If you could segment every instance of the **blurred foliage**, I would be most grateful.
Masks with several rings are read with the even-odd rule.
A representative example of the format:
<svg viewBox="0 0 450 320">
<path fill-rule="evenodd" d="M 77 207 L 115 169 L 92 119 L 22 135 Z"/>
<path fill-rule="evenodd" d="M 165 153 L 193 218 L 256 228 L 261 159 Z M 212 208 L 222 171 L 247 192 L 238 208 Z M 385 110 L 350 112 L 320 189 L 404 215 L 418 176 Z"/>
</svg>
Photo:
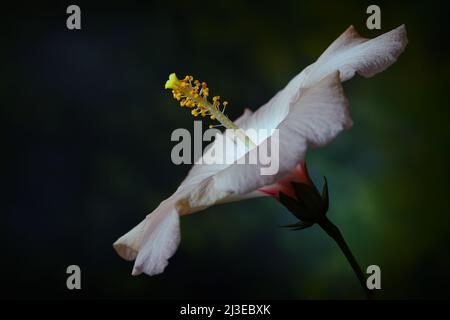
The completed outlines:
<svg viewBox="0 0 450 320">
<path fill-rule="evenodd" d="M 208 82 L 211 90 L 230 101 L 229 115 L 234 120 L 246 107 L 256 110 L 321 53 L 350 23 L 369 38 L 406 23 L 410 45 L 393 67 L 371 79 L 356 77 L 345 84 L 355 126 L 327 147 L 308 152 L 309 171 L 320 186 L 322 175 L 328 176 L 330 192 L 330 217 L 340 228 L 361 265 L 380 264 L 382 271 L 382 289 L 379 298 L 415 298 L 448 297 L 450 286 L 450 229 L 447 206 L 449 169 L 448 90 L 449 59 L 444 43 L 448 38 L 448 26 L 444 2 L 377 2 L 382 8 L 382 31 L 372 31 L 365 29 L 366 9 L 372 1 L 270 1 L 247 2 L 234 0 L 225 2 L 169 2 L 157 4 L 119 1 L 102 6 L 82 2 L 82 30 L 74 32 L 65 29 L 65 1 L 47 5 L 38 2 L 25 9 L 8 7 L 4 20 L 8 25 L 2 46 L 2 114 L 7 132 L 4 181 L 3 246 L 2 273 L 3 297 L 68 298 L 276 298 L 299 299 L 364 298 L 357 280 L 336 245 L 317 226 L 295 233 L 277 227 L 293 221 L 291 215 L 273 199 L 259 199 L 213 207 L 201 213 L 181 218 L 182 244 L 162 276 L 131 278 L 131 263 L 121 260 L 111 248 L 114 240 L 135 225 L 175 190 L 190 168 L 172 165 L 170 134 L 177 127 L 193 129 L 192 116 L 179 109 L 163 87 L 169 72 L 188 73 Z M 82 291 L 70 293 L 65 286 L 65 268 L 71 264 L 79 264 L 83 273 Z"/>
</svg>

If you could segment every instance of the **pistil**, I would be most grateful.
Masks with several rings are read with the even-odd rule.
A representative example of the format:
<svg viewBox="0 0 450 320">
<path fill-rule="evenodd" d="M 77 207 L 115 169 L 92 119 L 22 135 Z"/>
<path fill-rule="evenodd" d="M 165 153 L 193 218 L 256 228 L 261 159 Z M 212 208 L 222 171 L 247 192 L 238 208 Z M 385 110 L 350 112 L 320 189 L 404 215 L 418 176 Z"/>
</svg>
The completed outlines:
<svg viewBox="0 0 450 320">
<path fill-rule="evenodd" d="M 180 106 L 191 108 L 191 114 L 195 117 L 200 116 L 204 117 L 209 116 L 211 120 L 216 120 L 222 124 L 225 128 L 233 130 L 232 132 L 245 144 L 246 148 L 250 149 L 256 147 L 256 144 L 246 135 L 244 131 L 240 128 L 226 116 L 224 112 L 226 107 L 228 106 L 228 102 L 224 100 L 222 111 L 220 108 L 221 104 L 220 100 L 220 96 L 216 96 L 212 97 L 213 103 L 208 100 L 209 90 L 206 83 L 194 80 L 192 76 L 186 76 L 183 80 L 178 79 L 174 73 L 172 73 L 165 85 L 165 89 L 172 89 L 173 97 L 180 102 Z"/>
</svg>

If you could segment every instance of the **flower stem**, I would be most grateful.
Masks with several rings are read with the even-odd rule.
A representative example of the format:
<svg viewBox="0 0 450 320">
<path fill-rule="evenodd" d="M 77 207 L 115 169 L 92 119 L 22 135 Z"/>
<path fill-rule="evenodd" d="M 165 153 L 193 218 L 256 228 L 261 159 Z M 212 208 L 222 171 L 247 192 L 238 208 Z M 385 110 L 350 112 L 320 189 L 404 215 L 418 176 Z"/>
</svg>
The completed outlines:
<svg viewBox="0 0 450 320">
<path fill-rule="evenodd" d="M 323 230 L 332 238 L 333 238 L 340 248 L 344 254 L 350 264 L 360 283 L 368 299 L 370 300 L 374 298 L 373 291 L 368 289 L 366 283 L 366 277 L 357 261 L 351 251 L 341 233 L 337 226 L 334 224 L 325 216 L 322 221 L 318 223 Z"/>
</svg>

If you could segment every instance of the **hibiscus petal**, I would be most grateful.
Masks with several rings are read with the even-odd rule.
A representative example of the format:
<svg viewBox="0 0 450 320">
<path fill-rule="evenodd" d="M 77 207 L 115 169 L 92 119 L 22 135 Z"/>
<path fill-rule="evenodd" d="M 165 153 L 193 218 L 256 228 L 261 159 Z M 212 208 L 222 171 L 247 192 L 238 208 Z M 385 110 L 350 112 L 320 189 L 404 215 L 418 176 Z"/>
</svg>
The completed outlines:
<svg viewBox="0 0 450 320">
<path fill-rule="evenodd" d="M 261 175 L 262 164 L 234 164 L 214 176 L 215 188 L 221 191 L 240 194 L 248 193 L 275 182 L 293 171 L 299 162 L 304 159 L 308 144 L 312 146 L 322 146 L 328 143 L 344 130 L 352 127 L 352 122 L 348 108 L 348 102 L 344 94 L 338 71 L 323 79 L 314 86 L 303 91 L 296 102 L 292 103 L 288 116 L 278 125 L 279 133 L 278 145 L 279 149 L 279 171 L 273 175 Z M 257 159 L 261 146 L 249 152 Z M 266 145 L 270 145 L 271 136 Z"/>
<path fill-rule="evenodd" d="M 137 275 L 143 272 L 149 275 L 157 274 L 162 272 L 168 263 L 168 259 L 174 254 L 179 244 L 180 240 L 179 215 L 175 207 L 172 197 L 163 202 L 139 224 L 129 232 L 117 240 L 113 245 L 115 249 L 121 257 L 127 260 L 136 260 L 132 274 Z"/>
<path fill-rule="evenodd" d="M 345 81 L 351 78 L 357 73 L 365 77 L 371 77 L 376 74 L 383 71 L 393 64 L 404 50 L 408 42 L 407 37 L 406 27 L 402 25 L 397 28 L 372 39 L 368 39 L 360 36 L 352 25 L 337 39 L 330 45 L 314 64 L 307 69 L 301 86 L 308 87 L 315 83 L 327 75 L 336 70 L 340 71 L 341 81 Z"/>
<path fill-rule="evenodd" d="M 113 245 L 114 248 L 121 257 L 127 260 L 132 260 L 136 259 L 132 274 L 137 275 L 143 273 L 150 275 L 158 274 L 163 272 L 168 263 L 168 259 L 175 253 L 180 241 L 180 235 L 179 216 L 201 210 L 218 202 L 227 198 L 228 193 L 216 190 L 212 178 L 208 178 L 197 184 L 177 190 L 172 196 L 165 200 L 150 214 L 140 223 L 127 233 L 118 239 Z"/>
<path fill-rule="evenodd" d="M 280 91 L 268 102 L 257 110 L 250 118 L 246 119 L 245 123 L 247 127 L 258 129 L 264 128 L 268 130 L 276 128 L 279 124 L 287 115 L 292 102 L 297 100 L 302 91 L 306 88 L 314 86 L 316 83 L 328 75 L 340 70 L 340 75 L 341 81 L 346 81 L 353 77 L 356 72 L 366 77 L 370 77 L 384 70 L 394 63 L 398 57 L 404 50 L 408 42 L 406 29 L 403 25 L 393 30 L 383 34 L 373 39 L 367 39 L 360 36 L 356 31 L 352 25 L 326 49 L 316 62 L 307 67 L 287 84 L 285 88 Z"/>
<path fill-rule="evenodd" d="M 138 253 L 132 273 L 132 275 L 138 275 L 142 273 L 145 273 L 149 275 L 155 275 L 163 272 L 168 263 L 168 259 L 173 256 L 180 242 L 180 236 L 179 217 L 178 213 L 174 207 L 161 210 L 155 214 L 148 216 L 149 225 L 146 229 L 145 234 L 147 235 Z"/>
<path fill-rule="evenodd" d="M 128 261 L 134 260 L 137 256 L 142 240 L 145 230 L 149 223 L 149 215 L 144 220 L 134 227 L 134 228 L 114 242 L 113 246 L 116 251 L 119 255 L 119 256 Z"/>
</svg>

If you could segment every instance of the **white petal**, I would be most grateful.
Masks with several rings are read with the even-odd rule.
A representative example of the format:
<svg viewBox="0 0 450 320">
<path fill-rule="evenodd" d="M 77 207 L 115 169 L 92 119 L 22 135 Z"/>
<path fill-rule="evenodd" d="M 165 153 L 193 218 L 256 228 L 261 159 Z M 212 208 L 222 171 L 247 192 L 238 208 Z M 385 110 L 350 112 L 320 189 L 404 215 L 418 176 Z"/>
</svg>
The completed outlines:
<svg viewBox="0 0 450 320">
<path fill-rule="evenodd" d="M 356 73 L 369 77 L 384 70 L 394 63 L 398 57 L 404 50 L 408 42 L 407 38 L 406 27 L 403 25 L 395 29 L 379 36 L 373 39 L 367 39 L 360 36 L 356 31 L 352 25 L 328 47 L 315 63 L 311 64 L 289 82 L 285 88 L 277 93 L 271 100 L 261 107 L 249 118 L 244 121 L 247 127 L 258 129 L 263 128 L 270 130 L 276 128 L 288 113 L 292 102 L 297 100 L 303 90 L 314 85 L 323 78 L 339 70 L 340 72 L 341 81 L 349 80 Z"/>
<path fill-rule="evenodd" d="M 261 164 L 234 164 L 214 176 L 215 188 L 227 192 L 241 194 L 245 194 L 275 182 L 291 172 L 304 157 L 308 144 L 314 146 L 322 146 L 328 143 L 342 131 L 351 127 L 352 123 L 348 108 L 348 102 L 344 94 L 339 76 L 339 72 L 335 72 L 322 80 L 313 87 L 304 90 L 296 102 L 291 106 L 291 110 L 286 118 L 279 124 L 279 172 L 274 175 L 261 175 Z M 249 152 L 258 154 L 259 147 Z"/>
<path fill-rule="evenodd" d="M 149 215 L 150 224 L 146 231 L 146 236 L 137 256 L 133 270 L 132 275 L 138 275 L 142 273 L 145 273 L 149 275 L 155 275 L 163 272 L 168 263 L 168 259 L 173 256 L 180 242 L 179 216 L 174 207 L 168 209 L 168 211 L 157 215 Z"/>
<path fill-rule="evenodd" d="M 180 241 L 179 216 L 174 204 L 173 200 L 170 198 L 163 202 L 139 224 L 129 232 L 120 238 L 114 243 L 114 247 L 120 256 L 128 260 L 136 259 L 132 274 L 137 275 L 143 272 L 150 275 L 161 273 L 168 263 L 168 259 L 175 253 Z"/>
<path fill-rule="evenodd" d="M 163 272 L 168 263 L 168 259 L 175 253 L 180 241 L 180 237 L 179 216 L 185 214 L 192 213 L 203 209 L 227 198 L 228 193 L 216 190 L 213 178 L 208 178 L 198 184 L 192 185 L 176 192 L 169 198 L 165 200 L 150 214 L 140 223 L 130 231 L 118 239 L 113 245 L 118 254 L 123 258 L 127 260 L 132 260 L 136 259 L 132 274 L 137 275 L 143 273 L 150 275 L 154 275 Z"/>
<path fill-rule="evenodd" d="M 365 77 L 371 77 L 376 74 L 383 71 L 393 64 L 404 50 L 408 42 L 406 29 L 404 25 L 393 30 L 383 34 L 373 39 L 364 38 L 359 35 L 352 25 L 337 39 L 333 42 L 314 64 L 309 67 L 304 78 L 301 82 L 301 87 L 309 87 L 330 73 L 339 70 L 340 72 L 341 81 L 345 81 L 351 78 L 357 73 Z"/>
<path fill-rule="evenodd" d="M 137 255 L 142 242 L 143 235 L 147 225 L 148 225 L 150 217 L 148 215 L 144 220 L 134 227 L 134 228 L 114 242 L 113 246 L 116 251 L 119 255 L 121 257 L 126 260 L 131 261 L 135 259 Z"/>
</svg>

